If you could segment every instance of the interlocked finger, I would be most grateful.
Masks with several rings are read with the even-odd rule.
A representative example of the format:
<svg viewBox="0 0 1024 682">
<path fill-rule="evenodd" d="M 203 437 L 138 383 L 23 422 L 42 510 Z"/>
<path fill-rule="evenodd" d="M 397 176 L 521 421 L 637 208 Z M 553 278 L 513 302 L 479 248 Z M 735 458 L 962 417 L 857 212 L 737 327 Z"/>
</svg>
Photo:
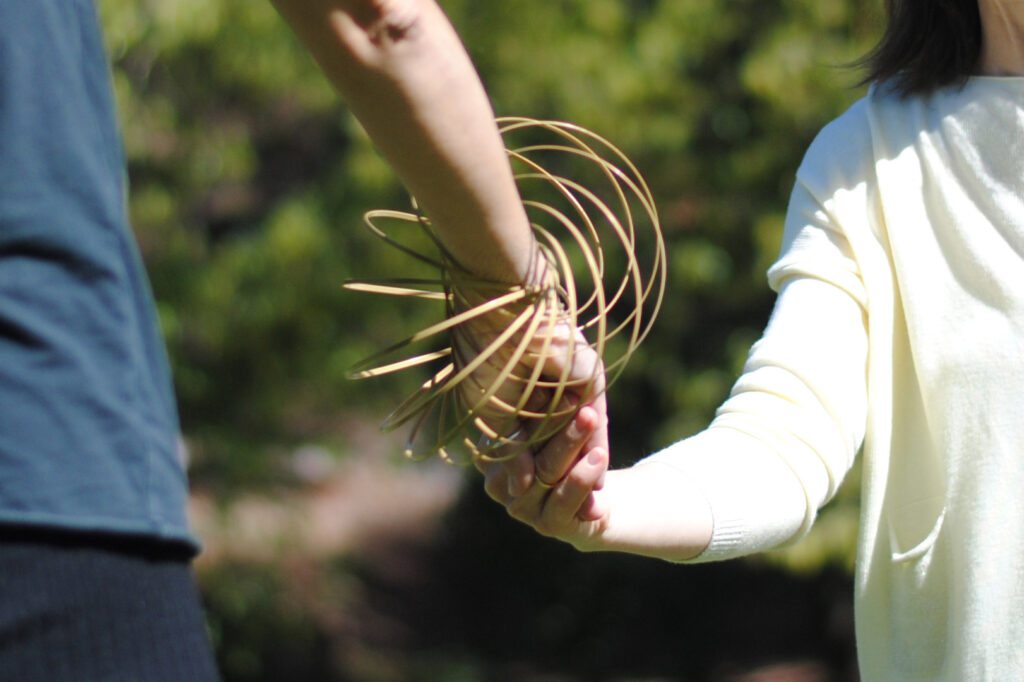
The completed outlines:
<svg viewBox="0 0 1024 682">
<path fill-rule="evenodd" d="M 533 458 L 534 478 L 538 485 L 552 488 L 571 470 L 579 457 L 584 446 L 589 443 L 593 435 L 601 429 L 601 412 L 589 406 L 581 410 L 572 421 L 561 431 L 551 438 Z M 603 395 L 596 400 L 603 401 Z"/>
</svg>

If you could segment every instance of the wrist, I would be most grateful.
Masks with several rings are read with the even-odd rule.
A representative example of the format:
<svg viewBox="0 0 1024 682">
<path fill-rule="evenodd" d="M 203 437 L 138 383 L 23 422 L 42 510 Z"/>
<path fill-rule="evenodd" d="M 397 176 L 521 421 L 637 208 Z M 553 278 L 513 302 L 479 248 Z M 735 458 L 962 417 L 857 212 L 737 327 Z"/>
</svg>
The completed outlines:
<svg viewBox="0 0 1024 682">
<path fill-rule="evenodd" d="M 711 541 L 714 523 L 710 505 L 705 494 L 697 483 L 659 463 L 642 462 L 630 468 L 608 472 L 604 489 L 600 492 L 607 497 L 607 523 L 601 542 L 604 549 L 627 552 L 676 562 L 691 561 L 700 555 Z"/>
</svg>

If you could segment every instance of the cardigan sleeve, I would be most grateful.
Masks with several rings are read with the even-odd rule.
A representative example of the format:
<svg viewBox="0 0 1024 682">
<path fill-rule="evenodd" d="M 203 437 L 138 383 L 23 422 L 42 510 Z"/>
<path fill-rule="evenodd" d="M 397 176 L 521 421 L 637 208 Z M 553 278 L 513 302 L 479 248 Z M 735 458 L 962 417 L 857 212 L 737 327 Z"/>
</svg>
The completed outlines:
<svg viewBox="0 0 1024 682">
<path fill-rule="evenodd" d="M 751 349 L 744 370 L 708 429 L 648 457 L 638 464 L 658 463 L 698 485 L 708 497 L 715 522 L 711 544 L 695 561 L 719 560 L 769 549 L 797 538 L 809 529 L 819 508 L 831 498 L 848 471 L 863 440 L 867 410 L 867 326 L 865 292 L 853 257 L 827 201 L 821 203 L 803 181 L 799 179 L 789 206 L 781 257 L 769 272 L 769 282 L 779 295 L 763 337 Z"/>
</svg>

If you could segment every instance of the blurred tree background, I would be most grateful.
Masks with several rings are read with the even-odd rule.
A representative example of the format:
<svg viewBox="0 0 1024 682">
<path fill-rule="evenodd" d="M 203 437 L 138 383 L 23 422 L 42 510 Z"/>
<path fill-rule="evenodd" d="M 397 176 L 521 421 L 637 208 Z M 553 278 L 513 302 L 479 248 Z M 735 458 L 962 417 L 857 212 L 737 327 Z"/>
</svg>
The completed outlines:
<svg viewBox="0 0 1024 682">
<path fill-rule="evenodd" d="M 714 567 L 680 567 L 629 557 L 583 556 L 518 527 L 484 499 L 476 476 L 429 464 L 403 464 L 396 439 L 374 433 L 375 425 L 416 384 L 416 376 L 353 384 L 345 373 L 358 359 L 437 318 L 438 309 L 343 292 L 343 279 L 403 273 L 409 264 L 360 229 L 361 214 L 372 207 L 406 208 L 409 198 L 269 4 L 250 0 L 100 0 L 129 164 L 131 218 L 150 272 L 176 380 L 195 493 L 193 516 L 208 548 L 197 565 L 225 680 L 602 680 L 853 679 L 849 579 L 856 518 L 856 481 L 851 479 L 805 541 L 770 556 Z M 648 179 L 659 205 L 669 249 L 669 296 L 654 332 L 611 393 L 613 452 L 623 465 L 702 428 L 726 395 L 773 304 L 763 274 L 776 255 L 788 195 L 801 156 L 817 130 L 862 94 L 856 71 L 840 67 L 868 51 L 879 31 L 880 7 L 851 0 L 508 0 L 497 2 L 443 1 L 478 67 L 498 114 L 567 119 L 606 135 L 629 155 Z"/>
</svg>

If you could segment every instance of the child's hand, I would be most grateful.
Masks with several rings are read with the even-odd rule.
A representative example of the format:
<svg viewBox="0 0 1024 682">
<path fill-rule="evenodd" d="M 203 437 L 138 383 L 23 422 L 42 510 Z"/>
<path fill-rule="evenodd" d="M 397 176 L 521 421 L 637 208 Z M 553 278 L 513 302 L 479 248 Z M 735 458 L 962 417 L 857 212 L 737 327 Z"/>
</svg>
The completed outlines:
<svg viewBox="0 0 1024 682">
<path fill-rule="evenodd" d="M 591 405 L 583 406 L 573 421 L 551 439 L 535 454 L 525 450 L 511 459 L 499 462 L 478 461 L 477 466 L 485 475 L 485 489 L 489 496 L 505 506 L 511 516 L 529 525 L 544 535 L 557 538 L 585 550 L 607 524 L 607 511 L 600 496 L 609 462 L 607 427 L 604 396 L 600 394 Z"/>
</svg>

